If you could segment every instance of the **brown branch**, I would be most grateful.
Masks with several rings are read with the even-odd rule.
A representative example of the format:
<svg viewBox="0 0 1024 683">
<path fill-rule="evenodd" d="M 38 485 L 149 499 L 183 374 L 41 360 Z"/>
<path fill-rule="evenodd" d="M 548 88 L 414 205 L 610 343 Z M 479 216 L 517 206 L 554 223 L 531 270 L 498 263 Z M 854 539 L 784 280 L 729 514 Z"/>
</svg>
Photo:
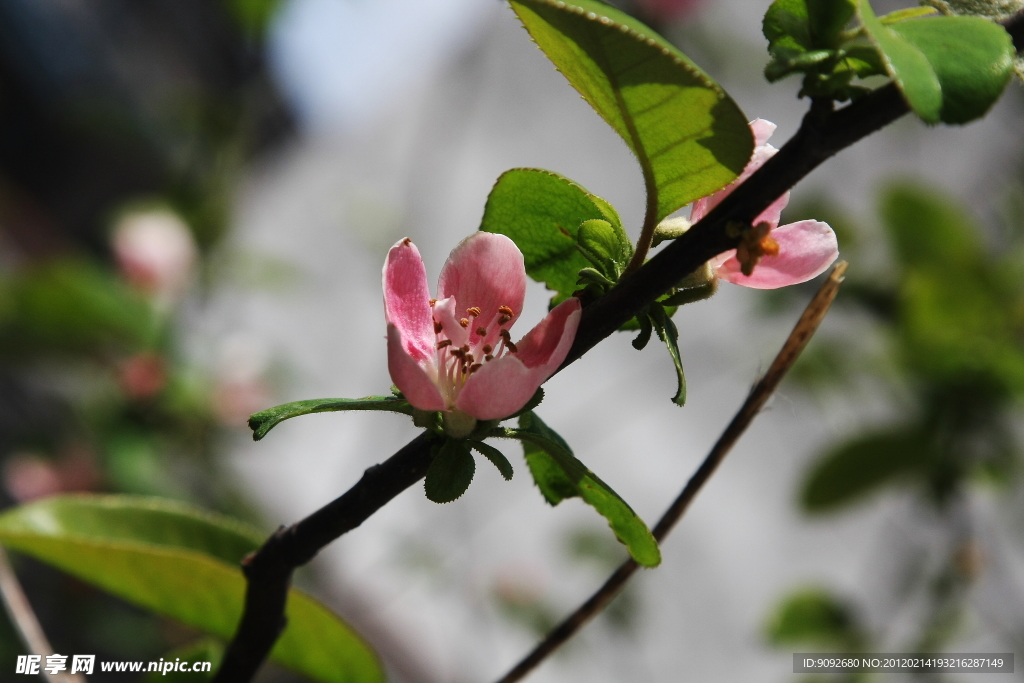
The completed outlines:
<svg viewBox="0 0 1024 683">
<path fill-rule="evenodd" d="M 652 532 L 660 544 L 686 511 L 690 504 L 768 400 L 815 332 L 835 297 L 847 266 L 846 262 L 840 262 L 808 305 L 767 372 L 754 386 L 743 404 L 700 466 L 654 528 Z M 577 632 L 618 594 L 640 566 L 630 558 L 620 566 L 592 596 L 555 628 L 523 659 L 497 683 L 513 683 L 522 679 Z"/>
</svg>

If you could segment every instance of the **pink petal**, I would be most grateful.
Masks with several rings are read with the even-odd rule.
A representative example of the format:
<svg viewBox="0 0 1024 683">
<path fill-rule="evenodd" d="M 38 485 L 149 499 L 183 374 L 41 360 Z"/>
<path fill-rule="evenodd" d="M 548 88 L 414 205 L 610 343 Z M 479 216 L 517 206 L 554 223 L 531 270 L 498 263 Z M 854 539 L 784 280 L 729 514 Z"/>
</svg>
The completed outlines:
<svg viewBox="0 0 1024 683">
<path fill-rule="evenodd" d="M 835 234 L 826 223 L 813 220 L 807 220 L 781 226 L 771 232 L 771 237 L 778 242 L 780 249 L 779 255 L 774 257 L 763 257 L 750 277 L 743 275 L 734 251 L 728 252 L 730 256 L 718 269 L 718 276 L 731 283 L 757 289 L 774 289 L 807 281 L 825 271 L 838 257 L 838 246 Z"/>
<path fill-rule="evenodd" d="M 777 125 L 770 121 L 758 118 L 750 122 L 749 125 L 754 136 L 755 146 L 762 146 L 766 144 L 768 140 L 777 128 Z"/>
<path fill-rule="evenodd" d="M 424 264 L 418 250 L 412 242 L 407 238 L 398 242 L 390 249 L 383 268 L 383 285 L 386 322 L 399 328 L 405 352 L 419 362 L 434 357 L 435 336 L 429 303 L 430 295 Z"/>
<path fill-rule="evenodd" d="M 462 316 L 456 316 L 456 302 L 454 297 L 448 297 L 448 298 L 437 301 L 432 309 L 434 319 L 442 325 L 445 336 L 450 339 L 455 347 L 460 347 L 467 343 L 469 336 L 469 330 L 461 326 L 458 321 Z"/>
<path fill-rule="evenodd" d="M 757 119 L 750 123 L 756 145 L 751 158 L 738 178 L 731 184 L 707 197 L 697 200 L 693 206 L 690 219 L 691 223 L 696 223 L 708 213 L 774 155 L 779 151 L 772 146 L 767 144 L 767 140 L 776 128 L 775 124 L 762 119 Z M 775 201 L 753 221 L 754 224 L 767 222 L 774 228 L 779 224 L 782 211 L 788 203 L 791 193 L 786 192 Z"/>
<path fill-rule="evenodd" d="M 514 413 L 529 401 L 539 386 L 555 372 L 567 355 L 575 336 L 581 314 L 579 299 L 571 298 L 555 308 L 517 344 L 518 352 L 486 363 L 468 379 L 456 402 L 456 408 L 479 419 L 501 419 Z"/>
<path fill-rule="evenodd" d="M 435 382 L 436 364 L 432 366 L 428 361 L 417 362 L 407 351 L 408 344 L 398 326 L 388 323 L 388 368 L 392 380 L 411 405 L 422 410 L 434 411 L 447 409 L 446 403 Z"/>
<path fill-rule="evenodd" d="M 481 310 L 481 316 L 474 321 L 474 326 L 483 326 L 489 328 L 498 316 L 498 307 L 507 306 L 513 311 L 513 322 L 521 312 L 526 290 L 526 276 L 523 256 L 512 240 L 505 236 L 486 232 L 477 232 L 463 240 L 451 253 L 441 272 L 438 289 L 439 298 L 454 297 L 456 302 L 456 315 L 461 318 L 466 315 L 466 310 L 475 306 Z"/>
</svg>

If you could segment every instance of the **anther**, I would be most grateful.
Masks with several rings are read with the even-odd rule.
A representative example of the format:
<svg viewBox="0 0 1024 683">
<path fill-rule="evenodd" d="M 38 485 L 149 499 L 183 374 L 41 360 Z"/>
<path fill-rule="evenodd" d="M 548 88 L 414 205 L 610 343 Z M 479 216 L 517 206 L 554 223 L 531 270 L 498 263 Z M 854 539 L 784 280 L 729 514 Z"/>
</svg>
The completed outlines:
<svg viewBox="0 0 1024 683">
<path fill-rule="evenodd" d="M 470 349 L 469 345 L 464 345 L 459 349 L 464 353 L 469 353 Z"/>
<path fill-rule="evenodd" d="M 492 345 L 486 344 L 482 347 L 482 351 L 486 354 L 491 354 L 493 350 L 493 349 Z"/>
<path fill-rule="evenodd" d="M 472 365 L 469 369 L 469 374 L 472 374 L 478 370 L 482 367 L 482 364 L 477 363 L 477 364 Z"/>
<path fill-rule="evenodd" d="M 510 335 L 509 331 L 505 329 L 500 329 L 499 335 L 506 343 L 506 344 L 510 343 Z"/>
<path fill-rule="evenodd" d="M 437 299 L 430 299 L 429 301 L 429 305 L 432 307 L 437 303 Z"/>
<path fill-rule="evenodd" d="M 474 363 L 475 359 L 472 353 L 466 353 L 465 358 L 466 362 L 471 364 Z"/>
<path fill-rule="evenodd" d="M 434 326 L 435 334 L 440 334 L 443 330 L 443 325 L 439 322 L 435 321 Z"/>
<path fill-rule="evenodd" d="M 484 327 L 480 327 L 476 329 L 476 334 L 484 338 L 487 334 L 487 329 Z"/>
<path fill-rule="evenodd" d="M 467 318 L 464 318 L 460 319 L 459 323 L 463 328 L 467 328 L 469 325 L 469 321 Z"/>
<path fill-rule="evenodd" d="M 472 317 L 478 317 L 481 313 L 481 309 L 478 307 L 472 307 L 467 309 L 467 314 Z"/>
<path fill-rule="evenodd" d="M 485 361 L 489 361 L 493 360 L 494 356 L 490 354 L 486 354 L 484 358 Z"/>
<path fill-rule="evenodd" d="M 403 246 L 407 246 L 411 244 L 411 240 L 408 236 L 402 240 L 402 244 Z"/>
<path fill-rule="evenodd" d="M 498 308 L 498 312 L 503 314 L 511 318 L 515 315 L 513 311 L 510 307 L 502 305 Z"/>
<path fill-rule="evenodd" d="M 509 322 L 512 318 L 504 315 L 500 317 L 499 317 L 498 321 L 499 325 L 503 325 Z"/>
<path fill-rule="evenodd" d="M 451 345 L 452 343 L 451 339 L 446 339 L 441 341 L 436 344 L 436 348 L 439 350 L 446 347 Z"/>
<path fill-rule="evenodd" d="M 509 340 L 506 340 L 506 347 L 509 351 L 509 352 L 514 354 L 518 352 L 516 345 Z"/>
<path fill-rule="evenodd" d="M 452 348 L 449 353 L 453 356 L 460 359 L 464 359 L 464 353 L 460 348 Z"/>
</svg>

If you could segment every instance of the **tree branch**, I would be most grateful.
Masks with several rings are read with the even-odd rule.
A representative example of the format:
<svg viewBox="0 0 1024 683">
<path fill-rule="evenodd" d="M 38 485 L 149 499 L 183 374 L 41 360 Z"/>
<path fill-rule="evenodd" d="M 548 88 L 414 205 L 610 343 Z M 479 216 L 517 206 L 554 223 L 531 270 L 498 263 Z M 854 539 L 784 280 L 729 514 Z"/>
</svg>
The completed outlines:
<svg viewBox="0 0 1024 683">
<path fill-rule="evenodd" d="M 681 280 L 717 254 L 736 247 L 739 239 L 728 237 L 726 227 L 733 223 L 748 224 L 761 212 L 830 156 L 908 113 L 908 107 L 895 86 L 887 85 L 836 112 L 815 101 L 795 136 L 783 148 L 694 227 L 622 281 L 607 294 L 585 308 L 573 346 L 561 369 L 575 361 Z M 214 683 L 247 683 L 265 659 L 284 626 L 284 608 L 292 571 L 310 560 L 324 546 L 360 524 L 394 496 L 424 477 L 431 458 L 429 437 L 424 433 L 382 464 L 368 469 L 361 480 L 344 495 L 294 526 L 277 531 L 242 567 L 249 582 L 243 616 Z M 1019 50 L 1024 46 L 1024 12 L 1004 24 Z"/>
<path fill-rule="evenodd" d="M 842 280 L 847 264 L 840 261 L 808 305 L 767 372 L 752 388 L 746 400 L 687 484 L 653 529 L 653 534 L 660 544 L 683 515 L 693 500 L 768 400 L 813 335 L 834 299 Z M 593 595 L 547 635 L 532 651 L 497 683 L 514 683 L 522 679 L 595 616 L 620 592 L 639 566 L 632 558 L 620 566 Z"/>
</svg>

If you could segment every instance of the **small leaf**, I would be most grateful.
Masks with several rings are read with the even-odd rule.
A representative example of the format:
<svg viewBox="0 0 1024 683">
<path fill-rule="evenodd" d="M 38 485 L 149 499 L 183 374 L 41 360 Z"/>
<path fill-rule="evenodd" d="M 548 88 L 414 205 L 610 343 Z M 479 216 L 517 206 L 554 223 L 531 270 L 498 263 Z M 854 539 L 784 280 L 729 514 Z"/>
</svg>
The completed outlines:
<svg viewBox="0 0 1024 683">
<path fill-rule="evenodd" d="M 513 478 L 513 467 L 506 457 L 499 450 L 488 444 L 478 441 L 469 441 L 469 446 L 482 454 L 497 468 L 504 479 L 508 481 Z"/>
<path fill-rule="evenodd" d="M 618 280 L 620 269 L 616 266 L 621 266 L 628 262 L 633 252 L 632 245 L 621 228 L 617 228 L 607 221 L 599 219 L 594 219 L 583 222 L 578 229 L 578 243 L 585 256 L 608 277 Z"/>
<path fill-rule="evenodd" d="M 739 175 L 752 154 L 753 142 L 746 117 L 722 88 L 662 36 L 628 15 L 597 0 L 511 0 L 511 5 L 534 40 L 579 93 L 625 141 L 640 162 L 649 197 L 656 200 L 657 222 L 686 204 L 724 187 Z"/>
<path fill-rule="evenodd" d="M 137 497 L 72 495 L 55 497 L 8 510 L 0 516 L 0 543 L 55 567 L 137 605 L 224 639 L 232 637 L 241 616 L 246 583 L 238 565 L 242 558 L 261 544 L 263 534 L 235 521 L 164 500 Z M 270 655 L 273 660 L 315 680 L 327 683 L 382 683 L 385 677 L 380 662 L 364 641 L 326 608 L 299 591 L 291 590 L 287 607 L 287 626 Z"/>
<path fill-rule="evenodd" d="M 637 323 L 639 331 L 638 335 L 632 340 L 631 344 L 636 350 L 640 350 L 644 349 L 651 339 L 653 328 L 649 315 L 646 312 L 633 318 Z"/>
<path fill-rule="evenodd" d="M 274 427 L 285 420 L 307 414 L 338 411 L 388 411 L 412 415 L 412 408 L 405 399 L 393 396 L 369 396 L 364 398 L 354 399 L 337 398 L 305 400 L 283 404 L 254 414 L 248 419 L 248 425 L 253 431 L 253 441 L 259 441 Z"/>
<path fill-rule="evenodd" d="M 674 323 L 668 316 L 660 304 L 655 303 L 650 306 L 652 324 L 659 337 L 666 345 L 677 374 L 677 391 L 672 400 L 676 405 L 683 406 L 686 400 L 686 383 L 684 371 L 678 347 L 678 331 Z"/>
<path fill-rule="evenodd" d="M 520 440 L 530 469 L 541 492 L 550 504 L 555 505 L 565 498 L 579 496 L 605 518 L 619 540 L 627 546 L 632 557 L 641 565 L 650 567 L 657 566 L 661 562 L 660 548 L 644 521 L 607 485 L 574 456 L 563 439 L 549 428 L 533 413 L 526 413 L 519 418 L 520 430 L 504 430 L 503 436 Z"/>
<path fill-rule="evenodd" d="M 430 465 L 425 478 L 425 490 L 427 498 L 436 503 L 447 503 L 458 499 L 468 489 L 475 472 L 475 460 L 463 441 L 449 438 L 444 441 Z"/>
<path fill-rule="evenodd" d="M 806 511 L 814 513 L 827 512 L 857 500 L 893 480 L 923 467 L 931 457 L 927 444 L 928 436 L 915 430 L 879 433 L 855 438 L 826 454 L 813 465 L 801 489 L 800 502 Z"/>
<path fill-rule="evenodd" d="M 896 83 L 910 107 L 921 119 L 928 123 L 937 123 L 940 119 L 943 96 L 940 82 L 927 58 L 915 45 L 902 35 L 883 25 L 875 15 L 868 0 L 859 0 L 859 15 L 864 27 L 872 41 L 879 50 L 884 64 L 889 75 Z"/>
<path fill-rule="evenodd" d="M 915 46 L 928 61 L 940 85 L 942 94 L 941 121 L 950 124 L 962 124 L 983 116 L 1000 96 L 1012 76 L 1015 53 L 1011 38 L 1002 26 L 980 17 L 965 17 L 942 16 L 923 18 L 894 24 L 890 28 Z"/>
<path fill-rule="evenodd" d="M 588 192 L 579 185 L 555 173 L 538 169 L 512 169 L 501 175 L 488 197 L 480 230 L 505 235 L 512 239 L 523 254 L 528 275 L 557 293 L 553 304 L 569 297 L 575 289 L 579 270 L 591 264 L 577 249 L 578 227 L 586 221 L 595 219 L 604 220 L 621 230 L 621 221 L 610 204 Z"/>
</svg>

